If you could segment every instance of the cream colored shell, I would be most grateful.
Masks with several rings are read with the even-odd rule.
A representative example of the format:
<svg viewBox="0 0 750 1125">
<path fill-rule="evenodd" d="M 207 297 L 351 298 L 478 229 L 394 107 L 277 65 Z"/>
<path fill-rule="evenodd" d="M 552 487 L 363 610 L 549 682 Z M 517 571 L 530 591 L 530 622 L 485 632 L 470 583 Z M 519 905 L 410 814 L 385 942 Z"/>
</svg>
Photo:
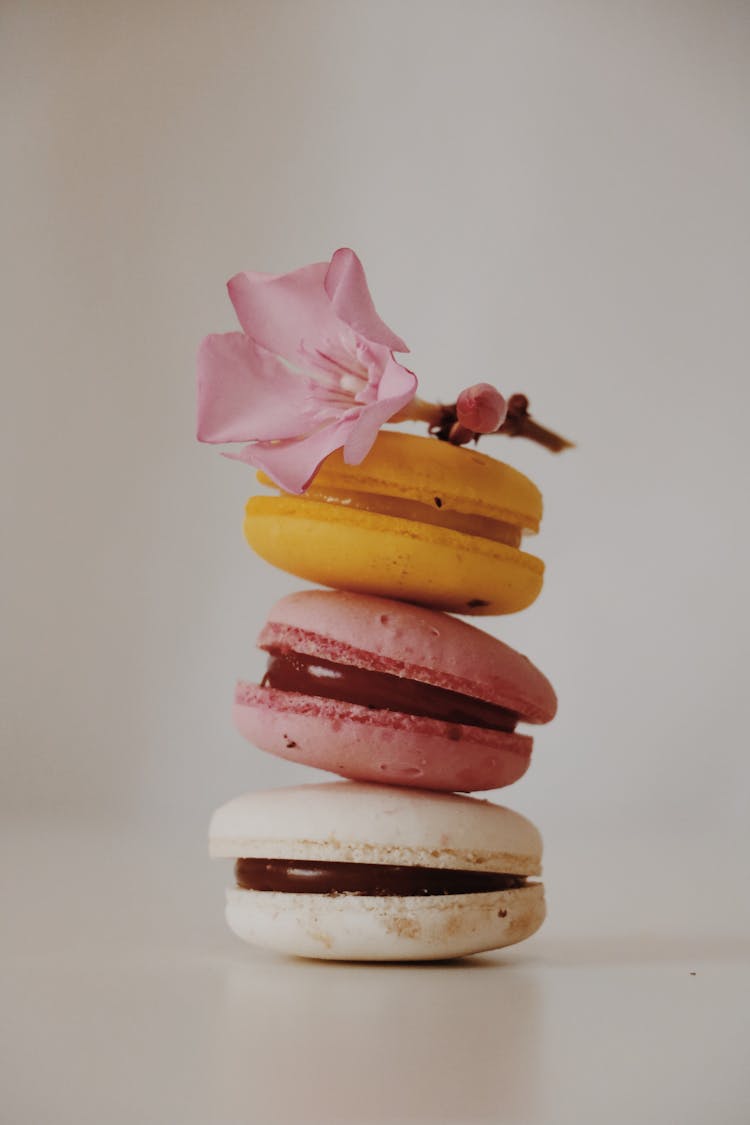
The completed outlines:
<svg viewBox="0 0 750 1125">
<path fill-rule="evenodd" d="M 215 857 L 261 857 L 409 865 L 511 873 L 533 876 L 541 871 L 541 837 L 529 820 L 510 810 L 476 798 L 345 781 L 244 794 L 215 811 L 210 827 L 210 854 Z"/>
<path fill-rule="evenodd" d="M 250 944 L 297 956 L 329 960 L 420 961 L 458 957 L 508 946 L 531 936 L 542 924 L 546 911 L 541 883 L 514 890 L 476 894 L 418 897 L 377 897 L 346 895 L 339 896 L 258 892 L 232 888 L 227 891 L 226 919 L 232 932 Z"/>
</svg>

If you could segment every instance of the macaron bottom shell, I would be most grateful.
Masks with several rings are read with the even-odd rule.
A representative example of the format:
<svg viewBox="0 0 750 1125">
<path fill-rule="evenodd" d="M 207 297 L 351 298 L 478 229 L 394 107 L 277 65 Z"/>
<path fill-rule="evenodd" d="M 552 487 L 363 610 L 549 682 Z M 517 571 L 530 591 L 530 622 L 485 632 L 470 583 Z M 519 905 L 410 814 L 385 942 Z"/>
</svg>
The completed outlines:
<svg viewBox="0 0 750 1125">
<path fill-rule="evenodd" d="M 280 569 L 325 586 L 392 598 L 464 615 L 488 615 L 518 612 L 532 604 L 542 588 L 544 564 L 536 557 L 509 546 L 482 537 L 400 518 L 287 495 L 275 497 L 253 497 L 247 502 L 244 532 L 249 545 L 266 561 Z"/>
<path fill-rule="evenodd" d="M 451 792 L 471 792 L 500 788 L 512 784 L 526 772 L 531 758 L 532 739 L 525 735 L 466 726 L 384 710 L 375 710 L 359 705 L 243 684 L 238 685 L 239 701 L 234 703 L 233 716 L 236 729 L 255 746 L 274 755 L 358 781 Z"/>
<path fill-rule="evenodd" d="M 404 897 L 395 896 L 327 895 L 254 891 L 234 887 L 227 890 L 226 919 L 231 931 L 249 944 L 290 955 L 315 959 L 361 961 L 424 961 L 450 959 L 501 948 L 523 941 L 538 930 L 545 918 L 544 890 L 539 882 L 518 889 L 474 894 Z"/>
</svg>

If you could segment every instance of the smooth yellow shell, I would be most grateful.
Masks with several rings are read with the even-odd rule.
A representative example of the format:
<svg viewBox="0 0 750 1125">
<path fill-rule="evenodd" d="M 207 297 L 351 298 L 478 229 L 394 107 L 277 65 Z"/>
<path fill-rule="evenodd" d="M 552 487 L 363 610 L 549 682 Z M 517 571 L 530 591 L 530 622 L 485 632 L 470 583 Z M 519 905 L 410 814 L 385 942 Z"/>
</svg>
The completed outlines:
<svg viewBox="0 0 750 1125">
<path fill-rule="evenodd" d="M 432 505 L 440 501 L 439 510 L 449 518 L 452 512 L 494 519 L 523 529 L 536 530 L 541 516 L 541 495 L 532 482 L 512 468 L 483 455 L 428 438 L 383 431 L 365 461 L 359 466 L 345 466 L 340 452 L 329 457 L 319 471 L 307 496 L 252 497 L 247 505 L 244 532 L 251 547 L 269 563 L 309 581 L 332 587 L 404 600 L 460 614 L 506 614 L 530 606 L 541 590 L 544 567 L 539 559 L 504 543 L 434 524 L 350 506 L 339 500 L 348 490 L 375 497 L 395 497 Z M 329 492 L 338 498 L 335 502 L 324 499 Z"/>
</svg>

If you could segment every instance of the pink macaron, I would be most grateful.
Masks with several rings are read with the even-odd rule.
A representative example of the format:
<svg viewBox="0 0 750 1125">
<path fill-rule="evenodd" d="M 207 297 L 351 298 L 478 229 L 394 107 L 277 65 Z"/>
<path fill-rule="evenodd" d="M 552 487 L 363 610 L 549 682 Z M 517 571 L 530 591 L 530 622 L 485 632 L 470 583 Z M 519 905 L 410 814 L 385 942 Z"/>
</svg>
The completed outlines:
<svg viewBox="0 0 750 1125">
<path fill-rule="evenodd" d="M 436 790 L 469 792 L 503 787 L 521 778 L 529 764 L 533 738 L 515 731 L 516 723 L 546 723 L 556 712 L 556 696 L 550 683 L 528 659 L 485 632 L 445 614 L 406 603 L 347 592 L 315 590 L 286 596 L 272 608 L 257 643 L 270 657 L 261 685 L 238 682 L 233 713 L 239 733 L 262 750 L 355 780 Z"/>
</svg>

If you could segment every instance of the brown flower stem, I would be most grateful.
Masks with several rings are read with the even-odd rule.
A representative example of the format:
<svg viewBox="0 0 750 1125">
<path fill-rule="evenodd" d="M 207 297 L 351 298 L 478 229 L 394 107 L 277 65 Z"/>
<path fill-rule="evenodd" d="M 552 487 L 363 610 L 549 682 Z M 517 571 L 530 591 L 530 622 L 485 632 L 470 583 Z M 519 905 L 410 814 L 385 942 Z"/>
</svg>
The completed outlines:
<svg viewBox="0 0 750 1125">
<path fill-rule="evenodd" d="M 523 420 L 521 425 L 516 428 L 506 427 L 505 422 L 496 433 L 502 433 L 512 437 L 524 437 L 542 445 L 549 450 L 556 453 L 569 448 L 575 448 L 575 444 L 552 431 L 538 424 L 532 418 L 528 417 Z"/>
<path fill-rule="evenodd" d="M 445 405 L 431 403 L 416 397 L 408 405 L 389 421 L 396 423 L 411 420 L 427 423 L 430 433 L 439 439 L 457 445 L 463 445 L 487 435 L 479 435 L 460 424 L 457 419 L 456 403 Z M 575 447 L 573 443 L 536 422 L 528 412 L 528 398 L 522 394 L 514 394 L 509 397 L 506 419 L 494 433 L 512 437 L 523 437 L 541 445 L 553 452 L 560 452 L 565 449 Z"/>
<path fill-rule="evenodd" d="M 512 437 L 524 437 L 541 445 L 553 452 L 560 452 L 567 448 L 574 448 L 573 443 L 536 422 L 528 412 L 528 398 L 521 394 L 513 394 L 508 401 L 508 411 L 505 420 L 496 432 Z"/>
<path fill-rule="evenodd" d="M 478 436 L 474 431 L 462 425 L 460 422 L 456 421 L 450 428 L 447 439 L 451 444 L 458 445 L 464 445 L 477 440 Z"/>
</svg>

